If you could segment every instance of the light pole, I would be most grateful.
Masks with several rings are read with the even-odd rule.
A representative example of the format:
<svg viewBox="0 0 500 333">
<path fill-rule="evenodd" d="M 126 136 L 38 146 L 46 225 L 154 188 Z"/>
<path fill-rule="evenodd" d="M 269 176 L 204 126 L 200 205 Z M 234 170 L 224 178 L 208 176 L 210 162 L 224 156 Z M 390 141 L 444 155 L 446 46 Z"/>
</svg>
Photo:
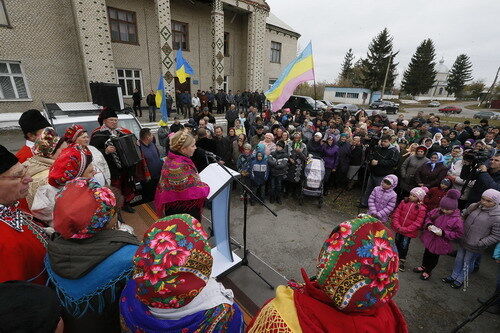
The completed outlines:
<svg viewBox="0 0 500 333">
<path fill-rule="evenodd" d="M 386 70 L 383 86 L 381 93 L 380 101 L 381 100 L 383 100 L 383 96 L 385 91 L 386 84 L 388 76 L 388 74 L 391 62 L 393 55 L 392 53 L 389 58 L 388 64 Z"/>
</svg>

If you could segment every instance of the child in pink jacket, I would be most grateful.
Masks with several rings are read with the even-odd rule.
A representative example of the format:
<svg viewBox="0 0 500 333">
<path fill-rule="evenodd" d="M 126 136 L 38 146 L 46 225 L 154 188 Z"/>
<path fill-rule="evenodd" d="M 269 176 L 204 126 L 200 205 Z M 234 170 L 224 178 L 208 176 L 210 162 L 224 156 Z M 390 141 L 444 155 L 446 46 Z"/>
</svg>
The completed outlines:
<svg viewBox="0 0 500 333">
<path fill-rule="evenodd" d="M 400 202 L 392 216 L 391 226 L 396 233 L 395 237 L 395 241 L 399 256 L 399 271 L 405 271 L 405 263 L 411 239 L 418 237 L 419 231 L 422 227 L 427 211 L 426 206 L 422 203 L 428 191 L 427 187 L 415 187 L 410 192 L 409 197 Z"/>
<path fill-rule="evenodd" d="M 368 213 L 374 217 L 378 218 L 382 222 L 387 222 L 388 218 L 395 208 L 396 204 L 397 195 L 394 189 L 397 186 L 398 180 L 397 176 L 391 174 L 384 177 L 380 185 L 374 188 L 368 199 Z"/>
</svg>

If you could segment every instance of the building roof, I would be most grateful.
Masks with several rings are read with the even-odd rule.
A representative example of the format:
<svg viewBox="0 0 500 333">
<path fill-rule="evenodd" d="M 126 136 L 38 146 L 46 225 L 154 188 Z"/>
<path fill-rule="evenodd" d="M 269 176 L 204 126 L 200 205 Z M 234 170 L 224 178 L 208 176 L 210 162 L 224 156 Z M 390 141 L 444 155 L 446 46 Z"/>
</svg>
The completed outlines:
<svg viewBox="0 0 500 333">
<path fill-rule="evenodd" d="M 300 37 L 300 35 L 297 31 L 280 19 L 275 15 L 271 12 L 270 11 L 269 15 L 266 20 L 266 24 L 269 25 L 276 27 L 291 33 Z"/>
<path fill-rule="evenodd" d="M 436 67 L 436 72 L 438 73 L 447 74 L 449 73 L 449 69 L 448 67 L 444 65 L 444 59 L 441 59 Z"/>
</svg>

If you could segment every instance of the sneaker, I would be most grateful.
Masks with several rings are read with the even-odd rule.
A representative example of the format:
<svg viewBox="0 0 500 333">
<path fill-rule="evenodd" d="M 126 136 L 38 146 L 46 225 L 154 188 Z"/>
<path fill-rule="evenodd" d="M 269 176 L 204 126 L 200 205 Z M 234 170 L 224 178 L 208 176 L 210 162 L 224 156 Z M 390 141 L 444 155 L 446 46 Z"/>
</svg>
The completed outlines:
<svg viewBox="0 0 500 333">
<path fill-rule="evenodd" d="M 399 271 L 404 272 L 405 270 L 405 260 L 401 259 L 400 258 L 399 265 Z"/>
<path fill-rule="evenodd" d="M 456 282 L 458 281 L 454 281 L 451 283 L 451 287 L 455 289 L 459 289 L 461 288 L 463 284 L 461 283 Z"/>
<path fill-rule="evenodd" d="M 445 283 L 450 284 L 454 282 L 455 280 L 453 278 L 449 277 L 444 277 L 446 278 L 442 278 L 441 281 Z"/>
</svg>

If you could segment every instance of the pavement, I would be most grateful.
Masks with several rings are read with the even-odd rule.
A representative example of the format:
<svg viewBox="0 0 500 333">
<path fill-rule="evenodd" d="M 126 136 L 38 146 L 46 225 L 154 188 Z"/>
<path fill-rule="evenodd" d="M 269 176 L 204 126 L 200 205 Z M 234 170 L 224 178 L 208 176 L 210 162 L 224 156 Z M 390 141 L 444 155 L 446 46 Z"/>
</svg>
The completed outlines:
<svg viewBox="0 0 500 333">
<path fill-rule="evenodd" d="M 317 208 L 316 202 L 308 199 L 301 207 L 294 199 L 285 199 L 283 205 L 273 204 L 268 205 L 278 214 L 277 219 L 261 205 L 250 206 L 248 213 L 248 246 L 249 250 L 287 278 L 301 281 L 300 268 L 305 268 L 309 275 L 314 275 L 317 256 L 323 243 L 333 228 L 343 221 L 355 216 L 355 214 L 348 215 L 332 208 L 332 204 L 327 200 L 322 209 Z M 441 278 L 451 273 L 454 258 L 449 256 L 441 256 L 440 261 L 430 280 L 422 281 L 411 269 L 420 264 L 424 249 L 419 240 L 414 238 L 411 243 L 407 263 L 408 270 L 399 274 L 400 289 L 395 299 L 402 310 L 410 327 L 410 332 L 449 332 L 478 307 L 477 297 L 488 297 L 495 289 L 495 273 L 498 267 L 489 254 L 483 256 L 479 272 L 472 274 L 466 291 L 453 289 L 448 285 L 441 282 Z M 232 197 L 230 227 L 232 237 L 238 242 L 242 243 L 243 213 L 243 205 L 237 192 Z M 460 332 L 500 332 L 500 316 L 484 313 Z M 352 206 L 356 205 L 347 192 L 340 197 L 348 197 Z M 333 192 L 329 198 L 337 195 Z"/>
</svg>

